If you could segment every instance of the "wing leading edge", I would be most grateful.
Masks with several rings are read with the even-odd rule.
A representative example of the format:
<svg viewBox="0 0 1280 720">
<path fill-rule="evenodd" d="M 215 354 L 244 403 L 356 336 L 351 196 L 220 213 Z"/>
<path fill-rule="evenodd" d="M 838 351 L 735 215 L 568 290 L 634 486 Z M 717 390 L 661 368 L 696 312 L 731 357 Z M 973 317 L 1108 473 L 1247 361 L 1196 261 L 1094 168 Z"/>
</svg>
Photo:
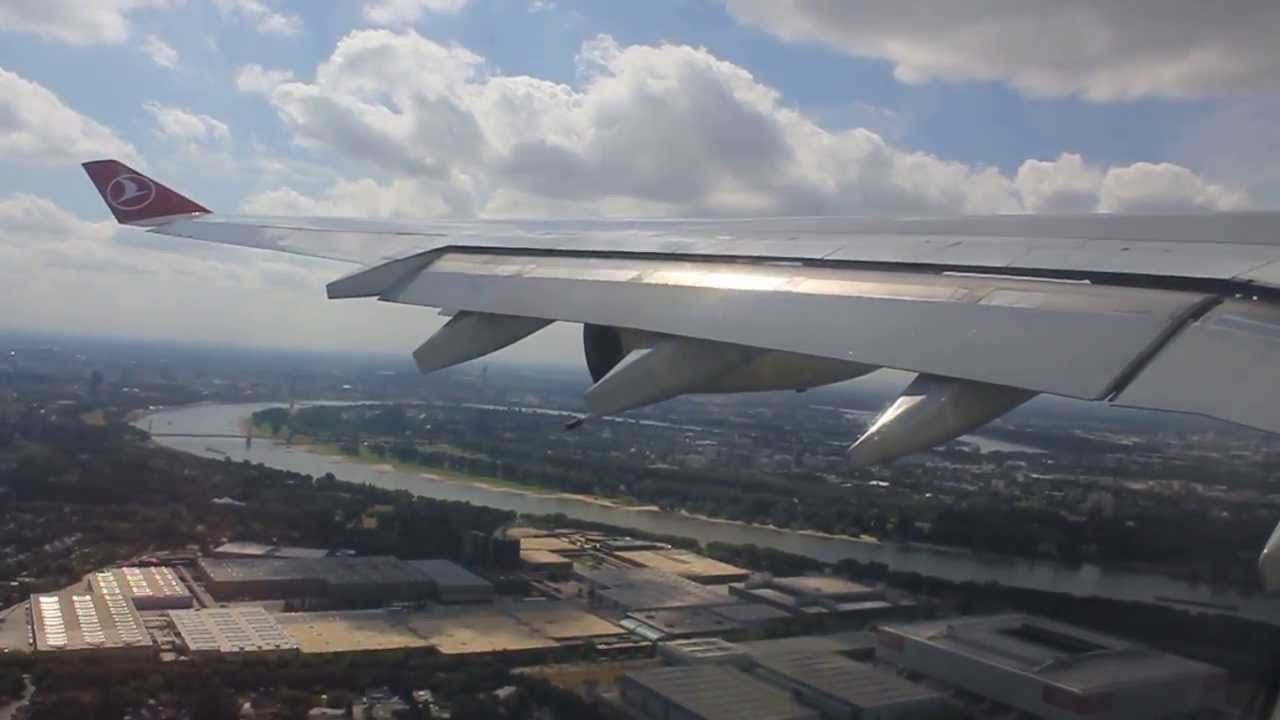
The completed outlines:
<svg viewBox="0 0 1280 720">
<path fill-rule="evenodd" d="M 331 298 L 373 297 L 392 302 L 447 308 L 466 318 L 414 354 L 424 369 L 441 367 L 503 347 L 556 320 L 612 329 L 630 339 L 598 384 L 656 375 L 666 358 L 711 358 L 674 393 L 816 385 L 886 367 L 918 372 L 923 379 L 875 424 L 882 435 L 895 417 L 900 433 L 940 440 L 919 423 L 963 433 L 1040 392 L 1162 410 L 1194 412 L 1280 433 L 1280 407 L 1258 388 L 1275 388 L 1280 365 L 1280 310 L 1271 293 L 1280 281 L 1280 213 L 1252 213 L 1180 216 L 1005 216 L 899 221 L 863 218 L 772 218 L 756 220 L 450 221 L 409 224 L 329 218 L 278 218 L 218 215 L 117 161 L 97 161 L 84 166 L 118 220 L 160 234 L 337 260 L 365 266 L 327 286 Z M 617 409 L 624 394 L 595 391 L 598 406 Z M 721 363 L 722 355 L 752 348 L 740 363 Z M 963 420 L 958 406 L 990 408 Z"/>
</svg>

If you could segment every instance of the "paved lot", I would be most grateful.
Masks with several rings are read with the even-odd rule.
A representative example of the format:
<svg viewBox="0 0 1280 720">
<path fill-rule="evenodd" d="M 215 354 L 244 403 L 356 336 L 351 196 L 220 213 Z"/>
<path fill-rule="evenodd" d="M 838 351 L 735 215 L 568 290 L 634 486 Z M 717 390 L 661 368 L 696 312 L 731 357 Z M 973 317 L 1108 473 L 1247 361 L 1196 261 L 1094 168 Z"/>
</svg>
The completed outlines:
<svg viewBox="0 0 1280 720">
<path fill-rule="evenodd" d="M 27 603 L 25 602 L 0 611 L 0 654 L 12 652 L 30 652 L 30 633 L 26 611 Z"/>
</svg>

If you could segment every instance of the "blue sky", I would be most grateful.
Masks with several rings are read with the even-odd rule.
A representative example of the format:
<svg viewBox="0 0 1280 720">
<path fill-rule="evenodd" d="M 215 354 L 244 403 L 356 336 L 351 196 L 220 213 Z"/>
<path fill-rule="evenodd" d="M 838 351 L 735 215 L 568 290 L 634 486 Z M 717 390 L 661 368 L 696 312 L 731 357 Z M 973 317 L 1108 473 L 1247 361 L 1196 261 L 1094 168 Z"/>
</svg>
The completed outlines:
<svg viewBox="0 0 1280 720">
<path fill-rule="evenodd" d="M 620 3 L 583 0 L 100 0 L 13 0 L 0 13 L 0 249 L 14 278 L 41 277 L 42 298 L 16 292 L 2 299 L 23 307 L 18 324 L 272 344 L 343 346 L 343 333 L 381 349 L 410 349 L 421 334 L 421 315 L 363 307 L 336 312 L 316 297 L 329 267 L 255 257 L 249 269 L 234 251 L 163 247 L 121 256 L 115 247 L 140 243 L 130 230 L 115 230 L 76 162 L 103 154 L 123 154 L 215 210 L 384 216 L 862 214 L 1230 209 L 1280 203 L 1279 61 L 1269 49 L 1280 19 L 1272 2 L 1240 0 L 1219 14 L 1188 0 L 1139 0 L 1128 3 L 983 0 L 958 8 L 945 0 L 915 0 L 894 4 L 792 0 L 660 0 Z M 290 331 L 247 331 L 224 316 L 274 306 Z M 203 298 L 195 307 L 176 307 L 165 299 L 185 290 Z"/>
</svg>

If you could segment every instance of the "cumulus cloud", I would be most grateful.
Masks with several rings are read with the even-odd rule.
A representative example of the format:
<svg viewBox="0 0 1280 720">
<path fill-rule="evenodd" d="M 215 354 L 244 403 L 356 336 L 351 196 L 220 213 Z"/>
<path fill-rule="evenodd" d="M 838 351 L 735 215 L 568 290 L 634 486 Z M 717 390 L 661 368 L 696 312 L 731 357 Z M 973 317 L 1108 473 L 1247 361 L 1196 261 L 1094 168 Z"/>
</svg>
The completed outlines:
<svg viewBox="0 0 1280 720">
<path fill-rule="evenodd" d="M 298 16 L 275 11 L 265 0 L 214 0 L 215 5 L 223 16 L 245 23 L 260 33 L 286 36 L 299 34 L 302 30 L 302 19 Z"/>
<path fill-rule="evenodd" d="M 81 0 L 7 0 L 0 4 L 0 30 L 22 32 L 73 45 L 114 44 L 127 40 L 132 30 L 130 14 L 139 10 L 163 8 L 172 5 L 172 0 L 94 0 L 88 3 Z"/>
<path fill-rule="evenodd" d="M 345 177 L 384 178 L 373 185 L 338 185 L 312 195 L 291 187 L 249 201 L 255 209 L 358 210 L 384 215 L 628 214 L 633 215 L 928 214 L 1106 210 L 1135 206 L 1148 189 L 1168 209 L 1234 207 L 1244 202 L 1243 195 L 1204 181 L 1184 167 L 1179 170 L 1205 188 L 1197 193 L 1172 194 L 1166 174 L 1132 168 L 1094 168 L 1077 155 L 1065 154 L 1054 160 L 1028 160 L 1012 178 L 993 168 L 959 163 L 899 147 L 865 127 L 832 132 L 784 103 L 779 93 L 738 66 L 719 59 L 704 49 L 673 45 L 623 47 L 605 35 L 585 43 L 577 56 L 579 84 L 572 86 L 531 77 L 494 74 L 484 59 L 463 48 L 441 45 L 411 31 L 365 30 L 346 35 L 311 80 L 245 84 L 262 88 L 297 143 L 323 153 Z M 1130 170 L 1108 185 L 1103 181 L 1116 170 Z M 1103 202 L 1104 188 L 1118 188 Z"/>
<path fill-rule="evenodd" d="M 154 102 L 144 103 L 144 109 L 152 115 L 157 125 L 158 132 L 166 138 L 177 141 L 199 143 L 226 141 L 230 139 L 230 131 L 225 123 L 209 115 Z"/>
<path fill-rule="evenodd" d="M 413 215 L 426 216 L 443 215 L 449 212 L 439 193 L 421 181 L 405 178 L 401 178 L 383 185 L 368 177 L 355 180 L 343 180 L 334 184 L 318 197 L 310 197 L 288 186 L 248 196 L 242 204 L 243 211 L 250 214 L 347 217 L 362 216 L 391 217 L 405 215 L 405 208 L 414 208 Z"/>
<path fill-rule="evenodd" d="M 949 0 L 903 0 L 895 3 L 829 2 L 806 0 L 724 0 L 730 12 L 741 21 L 789 40 L 815 42 L 855 56 L 881 59 L 893 64 L 897 79 L 912 84 L 933 80 L 1003 82 L 1030 96 L 1081 96 L 1097 101 L 1153 97 L 1197 97 L 1230 94 L 1271 94 L 1280 88 L 1280 56 L 1271 49 L 1280 23 L 1280 4 L 1270 0 L 1234 0 L 1226 5 L 1195 0 L 1090 0 L 1072 3 L 1055 0 L 982 0 L 960 3 Z"/>
<path fill-rule="evenodd" d="M 241 92 L 268 95 L 279 85 L 293 78 L 293 71 L 285 69 L 269 69 L 257 64 L 246 64 L 237 70 L 234 80 L 237 90 Z"/>
<path fill-rule="evenodd" d="M 77 162 L 94 157 L 113 156 L 132 163 L 140 163 L 137 150 L 108 128 L 65 105 L 56 95 L 44 87 L 0 67 L 0 157 L 11 160 L 50 164 Z"/>
<path fill-rule="evenodd" d="M 1240 209 L 1248 205 L 1248 199 L 1243 193 L 1215 184 L 1208 183 L 1186 168 L 1169 163 L 1151 163 L 1142 162 L 1121 168 L 1111 168 L 1102 181 L 1099 209 L 1105 212 L 1169 212 L 1191 210 L 1225 210 Z"/>
<path fill-rule="evenodd" d="M 179 57 L 177 51 L 162 39 L 155 35 L 146 35 L 140 49 L 154 62 L 158 65 L 172 69 L 177 66 Z"/>
<path fill-rule="evenodd" d="M 438 14 L 457 14 L 467 5 L 468 0 L 369 0 L 364 7 L 364 15 L 367 20 L 378 25 L 403 25 L 415 23 L 422 15 L 429 13 Z"/>
<path fill-rule="evenodd" d="M 1054 213 L 1085 212 L 1096 211 L 1104 175 L 1102 171 L 1087 164 L 1079 154 L 1064 153 L 1054 160 L 1048 161 L 1029 159 L 1020 166 L 1015 178 L 1015 183 L 1028 211 Z"/>
</svg>

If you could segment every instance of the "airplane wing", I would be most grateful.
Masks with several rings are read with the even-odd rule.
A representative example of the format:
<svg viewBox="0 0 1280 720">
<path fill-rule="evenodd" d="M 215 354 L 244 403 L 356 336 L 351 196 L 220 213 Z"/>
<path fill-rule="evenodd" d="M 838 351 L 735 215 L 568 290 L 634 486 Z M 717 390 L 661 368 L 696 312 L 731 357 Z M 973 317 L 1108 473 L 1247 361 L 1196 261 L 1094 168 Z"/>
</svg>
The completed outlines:
<svg viewBox="0 0 1280 720">
<path fill-rule="evenodd" d="M 812 387 L 888 367 L 918 373 L 918 377 L 850 448 L 853 461 L 868 464 L 887 461 L 966 433 L 1040 393 L 1205 415 L 1280 433 L 1280 238 L 1280 213 L 957 217 L 944 219 L 794 218 L 731 220 L 442 221 L 411 224 L 349 219 L 256 217 L 216 214 L 115 160 L 85 163 L 86 170 L 118 221 L 166 235 L 337 260 L 362 266 L 327 285 L 330 298 L 374 297 L 387 301 L 440 308 L 454 317 L 413 354 L 424 373 L 483 355 L 526 337 L 554 320 L 584 324 L 584 350 L 595 383 L 585 398 L 590 415 L 609 415 L 685 393 Z"/>
</svg>

